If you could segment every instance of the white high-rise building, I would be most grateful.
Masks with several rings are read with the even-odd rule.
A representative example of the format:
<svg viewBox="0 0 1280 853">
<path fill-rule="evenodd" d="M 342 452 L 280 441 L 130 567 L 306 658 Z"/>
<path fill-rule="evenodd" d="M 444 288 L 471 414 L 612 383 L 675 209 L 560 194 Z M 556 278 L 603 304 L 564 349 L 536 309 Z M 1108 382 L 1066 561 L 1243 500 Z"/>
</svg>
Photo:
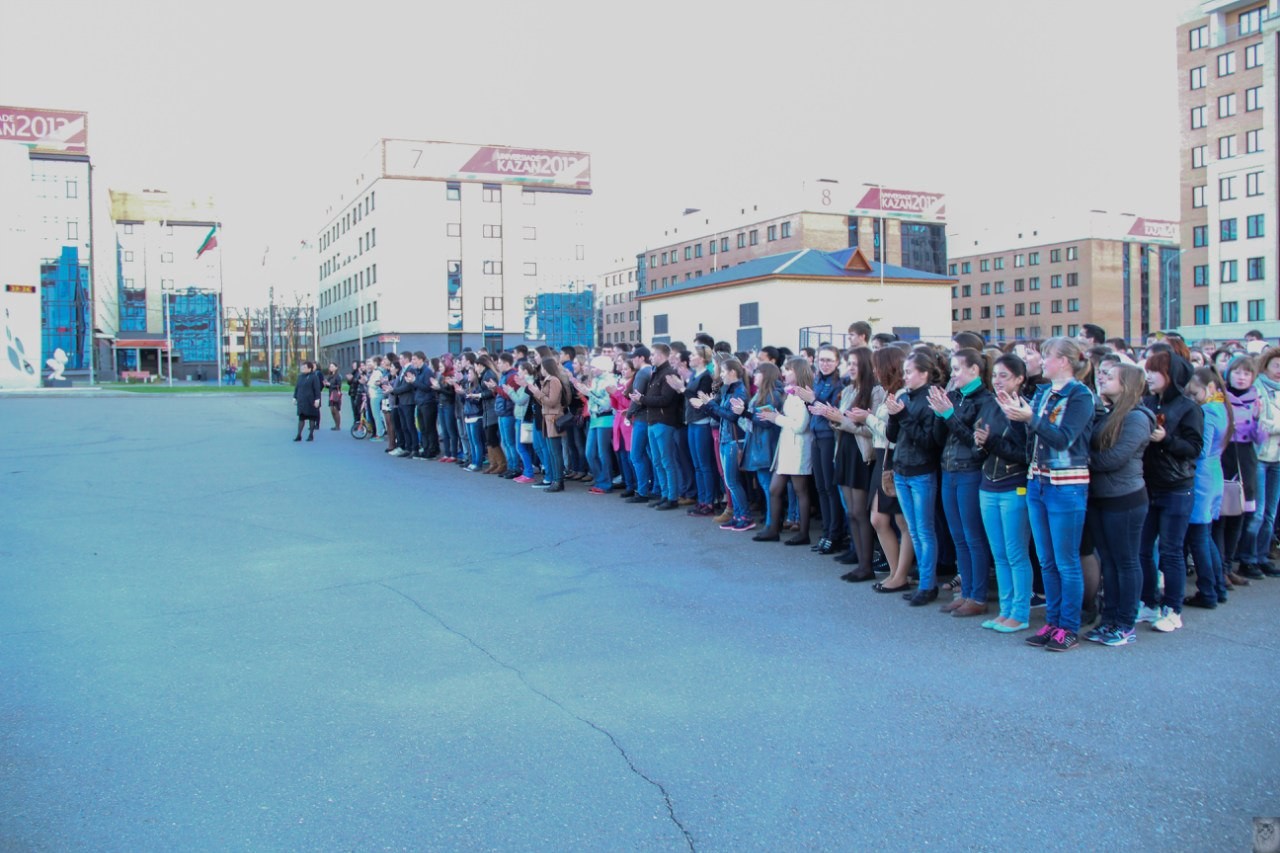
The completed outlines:
<svg viewBox="0 0 1280 853">
<path fill-rule="evenodd" d="M 360 354 L 422 349 L 428 356 L 469 347 L 496 350 L 522 343 L 591 345 L 594 341 L 594 295 L 588 281 L 585 221 L 590 197 L 590 157 L 586 153 L 383 138 L 365 157 L 349 190 L 328 211 L 315 240 L 318 253 L 317 298 L 322 360 L 347 365 Z"/>
</svg>

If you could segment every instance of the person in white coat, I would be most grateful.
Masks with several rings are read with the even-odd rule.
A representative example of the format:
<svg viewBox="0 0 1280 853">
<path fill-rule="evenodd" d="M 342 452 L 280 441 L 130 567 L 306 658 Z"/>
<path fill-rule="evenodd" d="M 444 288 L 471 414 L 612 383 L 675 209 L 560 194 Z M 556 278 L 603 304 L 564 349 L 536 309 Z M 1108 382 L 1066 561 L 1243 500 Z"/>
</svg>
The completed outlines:
<svg viewBox="0 0 1280 853">
<path fill-rule="evenodd" d="M 781 509 L 788 481 L 793 481 L 798 507 L 800 528 L 798 533 L 785 541 L 786 545 L 806 545 L 810 543 L 809 530 L 810 503 L 809 490 L 809 478 L 812 473 L 812 459 L 813 437 L 809 422 L 810 415 L 806 406 L 794 393 L 795 388 L 813 388 L 813 373 L 809 362 L 804 357 L 793 357 L 785 363 L 782 375 L 786 390 L 786 397 L 781 411 L 757 411 L 757 417 L 775 423 L 780 429 L 772 470 L 773 474 L 770 484 L 770 500 L 777 509 L 773 514 L 772 523 L 767 531 L 753 538 L 759 541 L 778 541 L 785 512 Z"/>
</svg>

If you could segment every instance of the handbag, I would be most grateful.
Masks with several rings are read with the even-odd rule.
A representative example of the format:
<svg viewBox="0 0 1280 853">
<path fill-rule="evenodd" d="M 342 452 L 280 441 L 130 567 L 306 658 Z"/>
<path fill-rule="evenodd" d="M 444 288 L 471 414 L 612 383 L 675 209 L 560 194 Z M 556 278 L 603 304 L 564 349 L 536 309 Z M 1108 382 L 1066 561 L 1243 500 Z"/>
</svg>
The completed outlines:
<svg viewBox="0 0 1280 853">
<path fill-rule="evenodd" d="M 891 498 L 897 498 L 896 484 L 893 477 L 892 458 L 892 446 L 886 452 L 884 463 L 885 467 L 881 471 L 881 491 L 887 496 Z"/>
<path fill-rule="evenodd" d="M 1243 485 L 1238 476 L 1224 483 L 1220 512 L 1220 517 L 1237 517 L 1243 515 L 1245 510 L 1244 502 Z"/>
<path fill-rule="evenodd" d="M 554 424 L 558 432 L 565 432 L 572 426 L 578 417 L 571 411 L 567 411 L 555 419 Z"/>
</svg>

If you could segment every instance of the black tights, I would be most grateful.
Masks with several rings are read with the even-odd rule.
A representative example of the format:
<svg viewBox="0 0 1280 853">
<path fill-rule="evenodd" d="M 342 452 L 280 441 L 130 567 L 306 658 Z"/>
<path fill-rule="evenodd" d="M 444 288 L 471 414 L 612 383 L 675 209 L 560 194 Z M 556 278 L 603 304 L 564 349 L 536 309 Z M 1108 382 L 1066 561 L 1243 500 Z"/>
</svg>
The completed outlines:
<svg viewBox="0 0 1280 853">
<path fill-rule="evenodd" d="M 798 535 L 806 539 L 809 535 L 811 505 L 809 487 L 810 475 L 788 475 L 775 473 L 770 483 L 770 498 L 774 516 L 769 532 L 774 535 L 779 533 L 786 514 L 785 508 L 786 486 L 788 479 L 792 480 L 797 500 L 798 514 L 800 528 Z"/>
<path fill-rule="evenodd" d="M 856 551 L 861 569 L 870 570 L 872 562 L 873 531 L 868 509 L 869 491 L 842 486 L 841 490 L 845 499 L 847 518 L 852 540 L 852 547 Z"/>
</svg>

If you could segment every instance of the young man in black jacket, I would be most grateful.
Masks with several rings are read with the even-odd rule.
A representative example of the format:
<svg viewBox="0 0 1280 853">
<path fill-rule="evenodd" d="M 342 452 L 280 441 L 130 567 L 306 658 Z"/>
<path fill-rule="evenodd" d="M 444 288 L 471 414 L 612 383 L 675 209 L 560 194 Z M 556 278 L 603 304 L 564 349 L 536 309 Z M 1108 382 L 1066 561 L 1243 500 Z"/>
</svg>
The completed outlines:
<svg viewBox="0 0 1280 853">
<path fill-rule="evenodd" d="M 676 373 L 670 362 L 670 348 L 664 344 L 654 344 L 651 356 L 653 372 L 641 397 L 646 416 L 648 448 L 654 471 L 654 491 L 660 499 L 654 506 L 660 510 L 672 510 L 678 507 L 678 473 L 675 457 L 675 431 L 681 424 L 683 401 L 681 393 L 667 380 Z"/>
<path fill-rule="evenodd" d="M 437 429 L 438 401 L 437 393 L 431 384 L 434 374 L 423 352 L 418 351 L 413 354 L 411 365 L 415 374 L 413 399 L 417 422 L 421 429 L 421 441 L 416 456 L 421 459 L 433 459 L 439 455 L 439 443 Z"/>
</svg>

